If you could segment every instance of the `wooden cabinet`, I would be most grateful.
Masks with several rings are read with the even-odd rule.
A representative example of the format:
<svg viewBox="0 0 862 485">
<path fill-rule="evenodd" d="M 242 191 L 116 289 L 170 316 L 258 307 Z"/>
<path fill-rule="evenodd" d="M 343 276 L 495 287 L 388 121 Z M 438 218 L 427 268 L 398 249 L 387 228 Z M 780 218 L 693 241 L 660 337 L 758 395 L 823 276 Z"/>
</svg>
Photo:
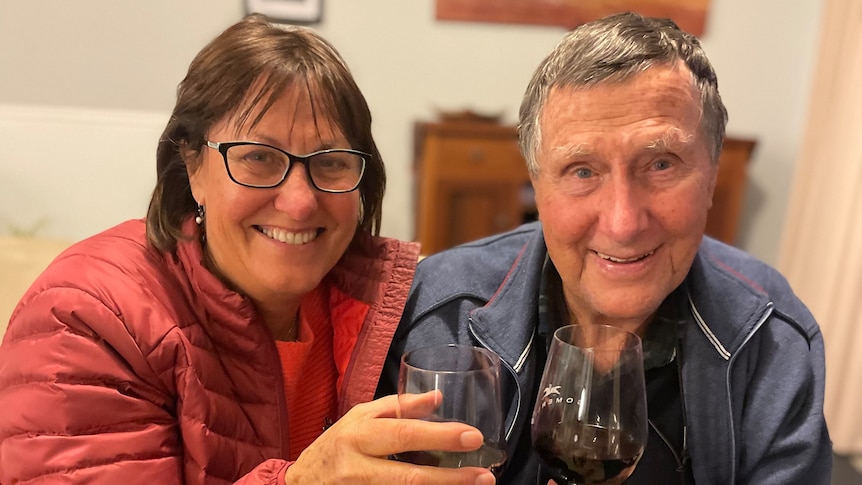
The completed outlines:
<svg viewBox="0 0 862 485">
<path fill-rule="evenodd" d="M 529 179 L 524 160 L 520 154 L 516 128 L 489 122 L 454 121 L 446 123 L 418 123 L 415 128 L 416 152 L 414 171 L 416 186 L 416 239 L 422 243 L 422 254 L 431 254 L 456 245 L 516 227 L 524 221 L 525 209 L 520 199 L 522 191 L 529 186 Z"/>
<path fill-rule="evenodd" d="M 713 198 L 713 204 L 709 212 L 705 232 L 712 237 L 732 245 L 736 245 L 744 200 L 744 195 L 747 178 L 747 169 L 756 141 L 748 139 L 725 138 L 719 163 L 719 171 Z"/>
<path fill-rule="evenodd" d="M 518 149 L 517 128 L 486 121 L 455 120 L 436 123 L 416 123 L 415 128 L 414 180 L 416 213 L 416 240 L 422 243 L 422 253 L 427 255 L 466 242 L 514 228 L 522 223 L 537 218 L 526 164 Z M 754 145 L 754 141 L 729 139 L 725 142 L 713 204 L 709 214 L 707 233 L 732 244 L 735 240 L 742 203 L 748 160 Z"/>
</svg>

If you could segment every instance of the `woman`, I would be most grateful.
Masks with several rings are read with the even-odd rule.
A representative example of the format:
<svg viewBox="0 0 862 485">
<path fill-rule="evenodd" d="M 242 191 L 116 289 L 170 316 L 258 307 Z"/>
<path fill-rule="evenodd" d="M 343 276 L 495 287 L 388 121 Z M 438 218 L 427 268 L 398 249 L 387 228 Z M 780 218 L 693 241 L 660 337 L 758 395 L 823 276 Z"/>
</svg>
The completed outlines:
<svg viewBox="0 0 862 485">
<path fill-rule="evenodd" d="M 178 91 L 177 103 L 156 152 L 158 176 L 146 221 L 129 221 L 75 245 L 55 260 L 26 293 L 13 314 L 0 353 L 0 483 L 247 483 L 494 483 L 487 470 L 443 470 L 385 460 L 389 454 L 420 449 L 470 450 L 481 445 L 481 434 L 469 426 L 396 419 L 396 399 L 390 396 L 372 402 L 378 376 L 411 282 L 418 251 L 417 245 L 377 237 L 385 182 L 384 166 L 371 135 L 369 108 L 341 58 L 327 42 L 306 28 L 278 28 L 252 15 L 222 33 L 197 55 Z M 399 417 L 420 416 L 433 406 L 433 394 L 400 403 Z"/>
</svg>

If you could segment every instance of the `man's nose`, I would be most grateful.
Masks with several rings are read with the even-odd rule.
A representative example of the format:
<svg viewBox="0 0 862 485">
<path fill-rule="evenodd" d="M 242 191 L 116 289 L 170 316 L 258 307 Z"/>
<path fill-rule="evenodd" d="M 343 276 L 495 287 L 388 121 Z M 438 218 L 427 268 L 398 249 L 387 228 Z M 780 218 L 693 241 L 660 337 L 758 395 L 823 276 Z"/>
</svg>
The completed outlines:
<svg viewBox="0 0 862 485">
<path fill-rule="evenodd" d="M 627 243 L 633 240 L 645 230 L 648 224 L 648 192 L 627 180 L 618 180 L 612 182 L 606 189 L 606 193 L 600 208 L 600 227 L 603 232 L 619 243 Z"/>
</svg>

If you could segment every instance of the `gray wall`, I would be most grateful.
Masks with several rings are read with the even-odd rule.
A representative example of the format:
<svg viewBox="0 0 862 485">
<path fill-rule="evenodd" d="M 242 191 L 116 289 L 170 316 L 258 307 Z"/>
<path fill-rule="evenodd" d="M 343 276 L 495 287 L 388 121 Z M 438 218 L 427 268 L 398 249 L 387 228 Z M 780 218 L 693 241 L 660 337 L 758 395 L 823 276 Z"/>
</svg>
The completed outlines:
<svg viewBox="0 0 862 485">
<path fill-rule="evenodd" d="M 153 177 L 155 141 L 173 104 L 175 89 L 192 57 L 208 40 L 243 15 L 242 0 L 26 0 L 0 0 L 0 234 L 28 228 L 47 236 L 76 239 L 128 217 L 143 216 Z M 564 33 L 561 28 L 434 21 L 434 0 L 324 0 L 324 20 L 316 28 L 342 52 L 367 96 L 375 118 L 374 130 L 390 176 L 384 211 L 383 234 L 408 239 L 413 236 L 411 181 L 413 121 L 433 119 L 438 110 L 470 110 L 503 114 L 505 120 L 514 123 L 521 95 L 534 68 Z M 774 262 L 805 116 L 818 34 L 821 0 L 790 2 L 782 0 L 712 0 L 704 45 L 718 72 L 722 95 L 730 111 L 729 134 L 757 138 L 758 145 L 752 165 L 740 246 L 769 262 Z M 85 129 L 73 119 L 81 114 L 91 125 Z M 132 126 L 122 134 L 113 133 L 114 125 Z M 67 124 L 55 124 L 56 112 Z M 124 122 L 114 124 L 112 112 Z M 51 175 L 62 180 L 44 183 Z"/>
</svg>

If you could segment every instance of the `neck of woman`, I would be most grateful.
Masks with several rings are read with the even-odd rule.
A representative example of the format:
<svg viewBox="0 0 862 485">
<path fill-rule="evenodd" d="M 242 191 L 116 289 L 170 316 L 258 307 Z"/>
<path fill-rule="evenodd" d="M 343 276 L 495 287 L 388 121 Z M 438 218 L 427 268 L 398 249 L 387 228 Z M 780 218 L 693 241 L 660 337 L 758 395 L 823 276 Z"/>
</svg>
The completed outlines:
<svg viewBox="0 0 862 485">
<path fill-rule="evenodd" d="M 284 341 L 294 341 L 299 340 L 299 326 L 298 319 L 299 301 L 281 302 L 276 305 L 269 305 L 263 302 L 255 301 L 256 306 L 266 325 L 275 340 Z"/>
<path fill-rule="evenodd" d="M 300 298 L 291 298 L 279 296 L 274 296 L 268 300 L 251 298 L 263 320 L 275 340 L 288 341 L 295 341 L 299 339 L 298 311 L 300 304 Z M 202 242 L 204 257 L 204 265 L 229 288 L 241 293 L 243 292 L 219 271 L 218 267 L 206 245 Z"/>
</svg>

